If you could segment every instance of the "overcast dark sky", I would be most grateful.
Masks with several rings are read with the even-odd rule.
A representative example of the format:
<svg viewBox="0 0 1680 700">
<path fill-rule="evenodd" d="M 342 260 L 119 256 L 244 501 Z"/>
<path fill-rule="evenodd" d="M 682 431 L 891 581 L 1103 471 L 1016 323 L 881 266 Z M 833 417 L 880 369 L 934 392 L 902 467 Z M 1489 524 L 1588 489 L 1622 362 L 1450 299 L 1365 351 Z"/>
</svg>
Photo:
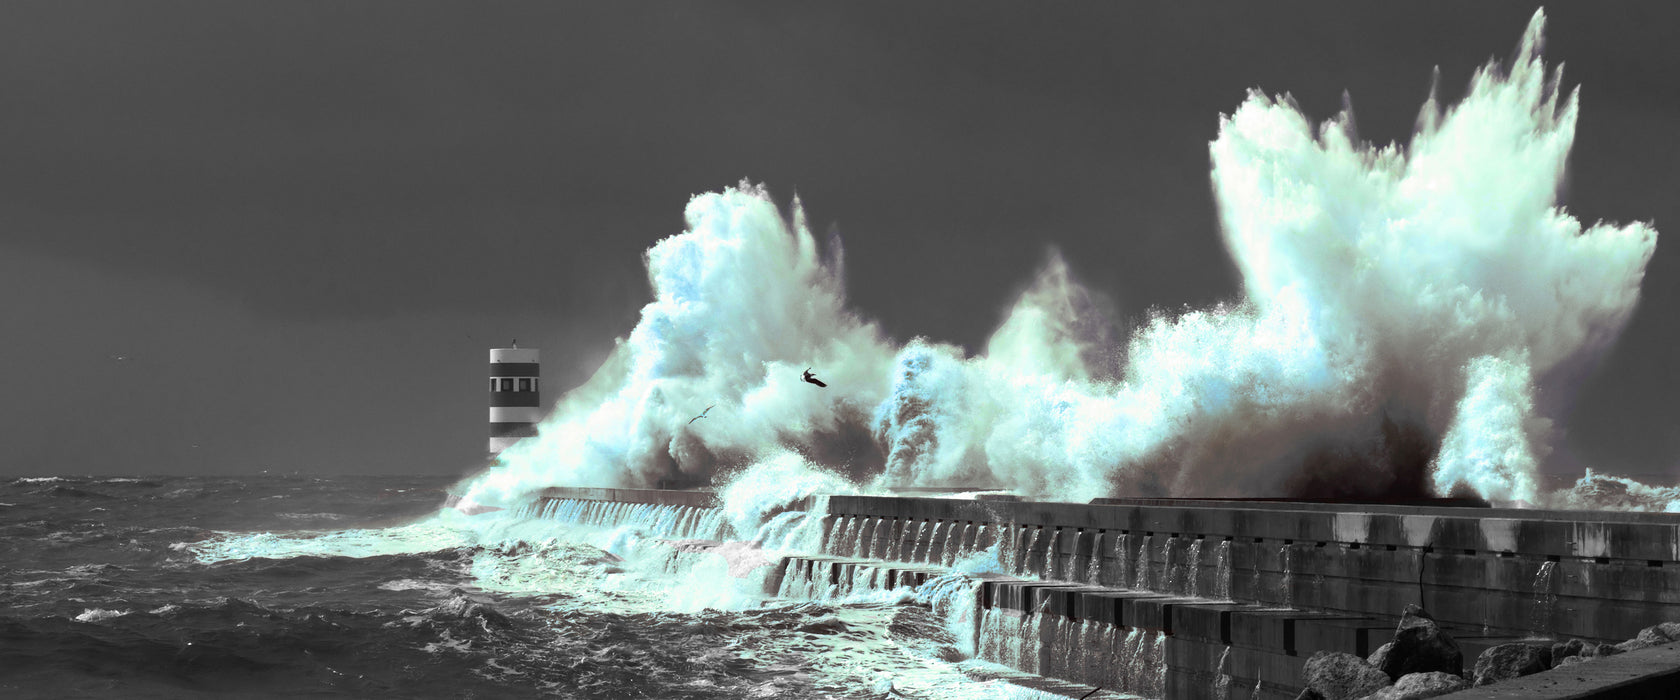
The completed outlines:
<svg viewBox="0 0 1680 700">
<path fill-rule="evenodd" d="M 1350 91 L 1363 137 L 1381 142 L 1407 137 L 1436 65 L 1453 100 L 1482 62 L 1511 55 L 1534 3 L 1162 3 L 416 2 L 46 2 L 0 5 L 0 473 L 463 472 L 483 451 L 485 349 L 514 337 L 543 349 L 548 401 L 588 376 L 648 299 L 640 252 L 680 228 L 687 198 L 749 178 L 785 199 L 798 191 L 816 227 L 842 233 L 853 305 L 902 340 L 918 334 L 978 348 L 1052 244 L 1065 251 L 1077 277 L 1114 298 L 1123 314 L 1237 298 L 1240 285 L 1220 241 L 1208 180 L 1208 143 L 1251 86 L 1292 94 L 1314 119 L 1330 117 Z M 1564 420 L 1563 461 L 1626 472 L 1680 468 L 1680 381 L 1672 363 L 1680 333 L 1680 254 L 1667 241 L 1680 218 L 1680 55 L 1674 2 L 1549 6 L 1547 56 L 1584 95 L 1567 204 L 1582 220 L 1654 220 L 1660 233 L 1637 316 Z"/>
</svg>

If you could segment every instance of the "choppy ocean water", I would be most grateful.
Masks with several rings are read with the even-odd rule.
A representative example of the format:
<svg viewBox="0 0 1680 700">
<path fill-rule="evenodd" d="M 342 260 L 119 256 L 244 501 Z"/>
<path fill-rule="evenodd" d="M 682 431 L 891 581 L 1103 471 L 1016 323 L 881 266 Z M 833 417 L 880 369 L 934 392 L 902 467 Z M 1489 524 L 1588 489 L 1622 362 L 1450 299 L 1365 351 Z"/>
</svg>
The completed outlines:
<svg viewBox="0 0 1680 700">
<path fill-rule="evenodd" d="M 968 659 L 949 622 L 905 593 L 867 592 L 840 600 L 814 601 L 763 595 L 761 575 L 733 576 L 722 558 L 707 554 L 679 555 L 636 524 L 602 528 L 504 513 L 468 517 L 441 507 L 449 480 L 433 477 L 265 477 L 27 478 L 0 481 L 0 696 L 16 697 L 883 698 L 1044 697 L 1007 682 L 1009 671 Z"/>
</svg>

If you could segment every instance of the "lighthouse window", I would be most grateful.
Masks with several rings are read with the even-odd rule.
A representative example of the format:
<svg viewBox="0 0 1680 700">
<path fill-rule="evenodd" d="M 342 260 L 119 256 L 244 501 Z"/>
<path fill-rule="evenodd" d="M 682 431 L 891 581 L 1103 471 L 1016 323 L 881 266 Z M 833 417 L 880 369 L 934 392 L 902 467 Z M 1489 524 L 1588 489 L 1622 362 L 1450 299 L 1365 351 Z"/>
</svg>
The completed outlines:
<svg viewBox="0 0 1680 700">
<path fill-rule="evenodd" d="M 500 391 L 513 391 L 513 378 L 500 378 Z"/>
<path fill-rule="evenodd" d="M 489 390 L 492 392 L 497 392 L 498 388 L 497 378 L 490 378 L 490 385 Z"/>
<path fill-rule="evenodd" d="M 531 378 L 519 378 L 519 386 L 518 390 L 522 392 L 528 392 L 533 390 Z"/>
</svg>

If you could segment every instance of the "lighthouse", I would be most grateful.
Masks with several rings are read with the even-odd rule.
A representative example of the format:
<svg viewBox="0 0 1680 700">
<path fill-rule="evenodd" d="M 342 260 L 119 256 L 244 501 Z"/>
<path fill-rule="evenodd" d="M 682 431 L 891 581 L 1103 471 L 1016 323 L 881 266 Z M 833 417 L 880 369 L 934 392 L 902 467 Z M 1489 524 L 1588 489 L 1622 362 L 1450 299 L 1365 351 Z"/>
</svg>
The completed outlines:
<svg viewBox="0 0 1680 700">
<path fill-rule="evenodd" d="M 519 348 L 516 340 L 507 348 L 494 348 L 489 350 L 489 424 L 488 453 L 495 455 L 525 437 L 535 435 L 535 426 L 540 421 L 539 350 L 532 348 Z"/>
</svg>

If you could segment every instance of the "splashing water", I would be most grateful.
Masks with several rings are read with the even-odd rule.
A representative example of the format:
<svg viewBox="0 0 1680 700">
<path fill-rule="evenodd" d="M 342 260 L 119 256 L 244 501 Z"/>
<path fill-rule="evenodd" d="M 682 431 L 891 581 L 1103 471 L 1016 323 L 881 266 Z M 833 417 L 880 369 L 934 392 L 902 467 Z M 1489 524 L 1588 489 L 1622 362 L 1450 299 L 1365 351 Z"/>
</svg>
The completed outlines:
<svg viewBox="0 0 1680 700">
<path fill-rule="evenodd" d="M 1226 645 L 1216 665 L 1215 670 L 1217 674 L 1214 680 L 1212 689 L 1215 700 L 1229 700 L 1230 686 L 1232 678 L 1229 672 L 1229 659 L 1231 647 Z"/>
<path fill-rule="evenodd" d="M 848 528 L 856 517 L 846 516 L 840 516 L 834 523 L 821 551 L 826 554 L 838 554 L 841 550 L 842 545 L 845 541 Z"/>
<path fill-rule="evenodd" d="M 1279 585 L 1279 601 L 1286 607 L 1293 606 L 1293 598 L 1294 580 L 1292 568 L 1292 564 L 1294 545 L 1286 544 L 1280 547 L 1278 553 L 1281 563 L 1281 575 Z"/>
<path fill-rule="evenodd" d="M 879 520 L 875 518 L 869 518 L 864 520 L 851 553 L 852 558 L 866 558 L 869 552 L 869 548 L 874 536 L 874 531 Z"/>
<path fill-rule="evenodd" d="M 1129 532 L 1122 532 L 1114 548 L 1115 559 L 1120 569 L 1113 578 L 1116 585 L 1123 587 L 1133 581 L 1133 570 L 1132 561 L 1129 554 L 1130 550 L 1129 545 L 1131 536 Z"/>
<path fill-rule="evenodd" d="M 1085 571 L 1085 584 L 1093 586 L 1101 586 L 1101 576 L 1103 533 L 1099 531 L 1093 535 L 1091 553 Z"/>
<path fill-rule="evenodd" d="M 1140 676 L 1137 672 L 1140 667 L 1137 658 L 1144 640 L 1144 630 L 1135 627 L 1130 629 L 1120 646 L 1114 669 L 1117 677 L 1111 679 L 1112 686 L 1127 692 L 1140 692 L 1142 689 L 1139 683 Z"/>
<path fill-rule="evenodd" d="M 940 541 L 940 531 L 947 525 L 942 521 L 924 521 L 921 530 L 918 534 L 917 545 L 910 560 L 913 563 L 932 563 L 930 560 L 933 555 L 934 545 Z"/>
<path fill-rule="evenodd" d="M 1100 533 L 1083 574 L 1058 559 L 1060 531 L 1052 529 L 1042 570 L 1033 571 L 1044 529 L 1014 524 L 981 526 L 851 517 L 824 526 L 819 509 L 804 506 L 817 494 L 877 493 L 892 487 L 990 483 L 1027 496 L 1077 500 L 1103 495 L 1286 496 L 1346 485 L 1387 493 L 1474 494 L 1504 504 L 1680 510 L 1680 492 L 1590 473 L 1570 491 L 1543 495 L 1534 481 L 1554 430 L 1535 397 L 1555 397 L 1617 337 L 1635 307 L 1657 233 L 1645 223 L 1581 225 L 1558 202 L 1580 103 L 1539 58 L 1544 15 L 1536 12 L 1509 67 L 1483 67 L 1458 105 L 1443 106 L 1431 90 L 1409 143 L 1376 147 L 1359 140 L 1350 109 L 1317 126 L 1287 98 L 1253 93 L 1219 124 L 1210 174 L 1225 246 L 1242 276 L 1245 299 L 1208 308 L 1152 313 L 1122 339 L 1100 296 L 1080 285 L 1063 259 L 1052 253 L 978 354 L 922 338 L 898 346 L 847 305 L 840 241 L 815 239 L 796 198 L 785 216 L 763 187 L 746 184 L 690 200 L 685 230 L 657 243 L 645 256 L 653 295 L 635 328 L 589 381 L 565 396 L 533 437 L 500 454 L 496 467 L 463 485 L 463 502 L 508 507 L 491 525 L 463 524 L 450 512 L 407 528 L 299 538 L 232 537 L 196 546 L 201 559 L 463 547 L 499 547 L 511 554 L 472 572 L 486 591 L 568 590 L 545 565 L 593 546 L 622 558 L 597 594 L 647 593 L 646 580 L 681 578 L 692 597 L 659 601 L 671 611 L 762 606 L 763 565 L 744 579 L 721 557 L 673 549 L 665 539 L 751 540 L 764 548 L 946 564 L 961 570 L 1102 580 Z M 1092 640 L 1108 639 L 1099 660 L 1052 658 L 1065 673 L 1107 676 L 1113 686 L 1159 696 L 1165 640 L 1159 632 L 1097 630 L 1050 615 L 979 609 L 974 581 L 953 575 L 912 591 L 884 589 L 888 567 L 847 564 L 843 574 L 790 565 L 778 592 L 802 600 L 900 601 L 913 594 L 938 612 L 962 649 L 1034 670 L 1046 635 L 1089 653 Z M 1163 537 L 1158 556 L 1141 532 L 1115 542 L 1116 582 L 1196 595 L 1203 544 Z M 720 509 L 534 500 L 536 490 L 553 485 L 650 487 L 669 480 L 719 484 Z M 1555 601 L 1549 561 L 1534 580 L 1536 633 Z M 1219 597 L 1231 596 L 1230 545 L 1219 542 L 1214 574 Z M 1426 466 L 1404 464 L 1395 451 L 1415 437 L 1429 446 Z M 1281 602 L 1293 602 L 1292 548 L 1281 547 Z M 821 392 L 797 379 L 804 366 L 817 366 L 830 385 Z M 573 525 L 582 541 L 554 542 L 555 522 Z M 689 423 L 694 407 L 713 404 L 717 420 Z M 1216 693 L 1229 693 L 1224 657 Z"/>
<path fill-rule="evenodd" d="M 1538 569 L 1532 585 L 1533 603 L 1530 622 L 1530 632 L 1537 637 L 1552 637 L 1553 616 L 1558 598 L 1553 580 L 1557 563 L 1549 560 L 1542 563 Z"/>
<path fill-rule="evenodd" d="M 1230 558 L 1230 551 L 1231 539 L 1221 540 L 1216 549 L 1215 580 L 1216 589 L 1214 593 L 1215 598 L 1225 600 L 1231 600 L 1231 588 L 1233 573 Z"/>
<path fill-rule="evenodd" d="M 653 298 L 633 331 L 589 382 L 565 396 L 534 437 L 520 442 L 464 489 L 468 502 L 516 506 L 547 485 L 651 486 L 665 479 L 709 479 L 726 468 L 788 460 L 844 463 L 846 480 L 884 486 L 989 481 L 1026 495 L 1081 500 L 1100 495 L 1286 495 L 1331 484 L 1385 491 L 1469 492 L 1509 504 L 1540 501 L 1533 474 L 1547 455 L 1551 429 L 1533 399 L 1568 388 L 1558 369 L 1587 367 L 1618 334 L 1634 308 L 1657 233 L 1645 223 L 1582 225 L 1556 202 L 1575 132 L 1579 100 L 1540 59 L 1543 14 L 1535 13 L 1511 65 L 1481 68 L 1461 102 L 1444 106 L 1431 92 L 1408 144 L 1376 147 L 1359 140 L 1350 109 L 1316 127 L 1288 98 L 1253 93 L 1221 123 L 1210 148 L 1212 184 L 1226 247 L 1242 276 L 1246 299 L 1208 309 L 1153 313 L 1122 341 L 1101 297 L 1081 286 L 1054 253 L 977 356 L 923 338 L 895 347 L 873 323 L 847 308 L 838 238 L 818 244 L 796 198 L 785 218 L 763 187 L 746 184 L 690 200 L 685 231 L 658 242 L 645 256 Z M 1392 452 L 1412 434 L 1437 447 L 1425 475 L 1408 473 Z M 798 380 L 803 366 L 820 367 L 830 386 L 821 392 Z M 715 404 L 715 419 L 688 425 L 694 407 Z M 1313 457 L 1352 452 L 1347 464 Z M 790 445 L 811 458 L 785 456 Z"/>
<path fill-rule="evenodd" d="M 939 561 L 929 563 L 937 563 L 949 567 L 960 553 L 966 533 L 973 524 L 965 524 L 953 521 L 948 527 L 945 541 L 939 552 Z"/>
<path fill-rule="evenodd" d="M 1571 488 L 1550 495 L 1548 506 L 1553 508 L 1603 510 L 1680 512 L 1680 487 L 1652 487 L 1626 478 L 1599 474 L 1589 469 Z"/>
<path fill-rule="evenodd" d="M 1015 574 L 1022 576 L 1031 576 L 1038 572 L 1032 571 L 1032 558 L 1038 550 L 1038 544 L 1044 532 L 1044 527 L 1037 527 L 1032 529 L 1030 537 L 1025 540 L 1025 546 L 1017 548 Z M 1017 544 L 1021 542 L 1020 538 L 1017 538 Z"/>
<path fill-rule="evenodd" d="M 1199 595 L 1201 558 L 1203 539 L 1198 538 L 1193 541 L 1188 549 L 1185 560 L 1185 593 L 1190 596 L 1195 597 Z"/>
<path fill-rule="evenodd" d="M 1046 546 L 1043 578 L 1053 580 L 1064 579 L 1064 573 L 1060 568 L 1059 546 L 1061 533 L 1060 527 L 1051 531 L 1051 536 Z M 1071 572 L 1065 572 L 1065 576 L 1071 576 Z"/>
<path fill-rule="evenodd" d="M 1182 578 L 1182 566 L 1176 565 L 1174 561 L 1179 539 L 1175 534 L 1162 540 L 1160 560 L 1162 564 L 1162 573 L 1160 583 L 1161 592 L 1172 593 L 1180 593 Z"/>
<path fill-rule="evenodd" d="M 1150 573 L 1151 567 L 1149 541 L 1150 537 L 1141 538 L 1136 557 L 1134 589 L 1141 590 L 1150 590 Z"/>
</svg>

